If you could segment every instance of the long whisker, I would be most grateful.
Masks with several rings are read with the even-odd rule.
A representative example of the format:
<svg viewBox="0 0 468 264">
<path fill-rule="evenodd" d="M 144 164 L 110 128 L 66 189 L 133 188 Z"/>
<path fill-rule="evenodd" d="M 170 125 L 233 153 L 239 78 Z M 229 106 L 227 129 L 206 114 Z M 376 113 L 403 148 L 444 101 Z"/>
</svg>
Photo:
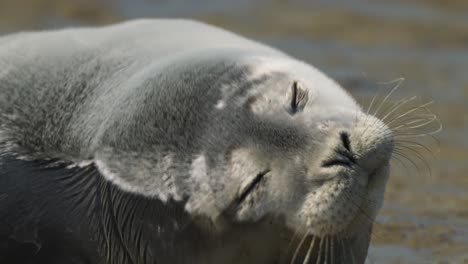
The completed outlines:
<svg viewBox="0 0 468 264">
<path fill-rule="evenodd" d="M 399 79 L 392 81 L 394 82 L 396 81 L 397 83 L 394 88 L 392 88 L 388 94 L 387 94 L 383 100 L 380 105 L 374 113 L 374 114 L 372 115 L 377 116 L 378 112 L 388 99 L 401 85 L 404 81 L 404 78 L 399 78 Z"/>
<path fill-rule="evenodd" d="M 324 239 L 322 238 L 321 237 L 319 245 L 319 249 L 318 256 L 316 260 L 316 264 L 319 264 L 321 259 L 322 251 L 322 247 Z"/>
<path fill-rule="evenodd" d="M 380 92 L 380 90 L 378 90 L 373 97 L 370 103 L 366 112 L 366 116 L 364 122 L 364 124 L 367 124 L 368 119 L 370 115 L 369 114 L 375 101 L 375 100 L 379 94 Z"/>
<path fill-rule="evenodd" d="M 334 241 L 336 238 L 336 236 L 333 236 L 331 239 L 331 263 L 333 264 L 335 263 L 334 260 L 335 249 L 334 248 Z"/>
<path fill-rule="evenodd" d="M 433 136 L 443 129 L 442 125 L 438 119 L 436 119 L 438 126 L 436 129 L 432 129 L 431 131 L 417 133 L 415 132 L 405 132 L 407 131 L 411 131 L 411 129 L 406 130 L 400 129 L 393 131 L 387 131 L 380 135 L 384 138 L 391 137 L 396 140 L 400 139 L 401 138 L 415 138 L 428 137 L 435 141 L 440 147 L 440 143 L 438 139 Z"/>
<path fill-rule="evenodd" d="M 371 224 L 371 225 L 380 226 L 380 223 L 379 223 L 363 209 L 360 205 L 356 203 L 354 197 L 347 192 L 344 193 L 346 199 L 349 201 L 350 205 L 354 206 L 361 214 L 359 215 L 362 217 L 356 217 L 355 220 L 356 222 L 357 220 L 360 225 L 361 226 L 367 226 Z M 375 204 L 373 201 L 366 197 L 358 193 L 354 193 L 353 195 L 356 196 L 356 195 L 364 201 L 371 204 Z M 370 236 L 379 238 L 383 238 L 378 232 L 374 231 L 373 233 L 369 231 L 370 232 L 368 232 Z"/>
<path fill-rule="evenodd" d="M 409 114 L 422 108 L 427 109 L 426 107 L 432 104 L 433 104 L 434 101 L 430 101 L 426 103 L 415 107 L 410 108 L 409 110 L 402 114 L 398 116 L 392 120 L 387 123 L 387 126 L 389 126 L 395 121 L 402 117 L 407 116 Z"/>
<path fill-rule="evenodd" d="M 345 243 L 344 239 L 340 239 L 341 250 L 342 254 L 341 256 L 341 260 L 345 260 L 341 263 L 346 263 L 346 256 L 347 258 L 345 247 Z"/>
<path fill-rule="evenodd" d="M 353 264 L 357 262 L 356 261 L 353 250 L 351 243 L 348 243 L 348 249 L 349 249 L 352 261 Z M 346 239 L 346 240 L 350 241 L 347 239 Z"/>
<path fill-rule="evenodd" d="M 290 263 L 293 264 L 294 264 L 296 260 L 300 250 L 302 247 L 302 246 L 308 235 L 308 233 L 305 233 L 305 234 L 299 243 L 294 253 L 294 254 Z"/>
<path fill-rule="evenodd" d="M 372 115 L 376 117 L 377 117 L 378 112 L 380 109 L 385 103 L 389 97 L 393 92 L 399 88 L 404 79 L 405 78 L 400 78 L 390 82 L 382 83 L 380 84 L 388 84 L 397 82 L 397 85 L 388 92 L 384 99 L 377 108 Z M 377 118 L 372 121 L 369 125 L 368 122 L 369 113 L 367 113 L 366 120 L 365 118 L 364 124 L 368 124 L 363 133 L 361 134 L 365 135 L 369 127 L 375 127 L 375 125 L 378 121 L 378 119 Z"/>
<path fill-rule="evenodd" d="M 392 159 L 399 162 L 399 164 L 401 164 L 404 168 L 403 173 L 409 174 L 410 171 L 408 167 L 405 162 L 404 162 L 400 159 L 400 155 L 395 153 L 392 154 Z"/>
<path fill-rule="evenodd" d="M 394 148 L 402 151 L 405 149 L 414 153 L 416 158 L 423 163 L 429 173 L 430 177 L 432 174 L 432 172 L 431 167 L 428 162 L 419 152 L 408 146 L 402 146 Z"/>
<path fill-rule="evenodd" d="M 286 252 L 290 252 L 289 251 L 291 248 L 299 232 L 298 228 L 295 232 L 294 230 L 294 232 L 289 243 L 288 242 L 288 246 Z"/>
<path fill-rule="evenodd" d="M 324 263 L 327 263 L 328 262 L 329 246 L 329 236 L 327 236 L 323 239 L 325 239 L 325 256 Z"/>
<path fill-rule="evenodd" d="M 370 216 L 368 214 L 364 209 L 362 209 L 360 205 L 356 203 L 355 198 L 354 200 L 353 195 L 356 195 L 364 201 L 371 202 L 368 198 L 361 195 L 357 192 L 352 195 L 348 192 L 350 191 L 346 191 L 343 193 L 349 202 L 366 218 L 369 222 L 369 223 L 374 224 L 375 222 L 375 220 Z"/>
<path fill-rule="evenodd" d="M 426 116 L 420 116 L 405 120 L 401 120 L 405 122 L 402 122 L 400 125 L 390 128 L 394 131 L 407 131 L 409 130 L 418 128 L 423 127 L 434 122 L 438 118 L 434 115 L 428 115 Z"/>
<path fill-rule="evenodd" d="M 382 122 L 386 120 L 386 118 L 387 118 L 393 113 L 407 103 L 408 103 L 416 99 L 418 97 L 416 96 L 412 96 L 414 97 L 407 98 L 403 98 L 398 101 L 390 107 L 389 111 L 387 113 L 381 120 Z"/>
<path fill-rule="evenodd" d="M 366 116 L 368 116 L 371 109 L 375 100 L 379 94 L 379 92 L 378 90 L 372 99 L 370 103 L 366 112 Z"/>
<path fill-rule="evenodd" d="M 426 146 L 420 143 L 412 141 L 406 140 L 399 140 L 394 142 L 396 147 L 401 146 L 411 146 L 424 150 L 433 157 L 431 158 L 435 158 L 435 155 L 431 149 L 430 149 Z"/>
<path fill-rule="evenodd" d="M 398 155 L 408 161 L 415 168 L 418 173 L 422 172 L 421 171 L 421 170 L 417 164 L 411 159 L 405 155 L 405 154 L 398 151 L 399 150 L 394 150 L 394 152 L 397 156 Z"/>
<path fill-rule="evenodd" d="M 316 236 L 314 236 L 307 251 L 307 253 L 304 259 L 303 264 L 305 264 L 309 263 L 309 260 L 311 256 L 315 242 L 316 238 Z"/>
</svg>

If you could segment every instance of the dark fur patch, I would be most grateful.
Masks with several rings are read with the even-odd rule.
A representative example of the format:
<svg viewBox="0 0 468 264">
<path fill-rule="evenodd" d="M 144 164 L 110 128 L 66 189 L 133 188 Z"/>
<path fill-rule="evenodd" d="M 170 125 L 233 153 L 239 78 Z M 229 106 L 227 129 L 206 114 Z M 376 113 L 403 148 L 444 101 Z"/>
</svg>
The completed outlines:
<svg viewBox="0 0 468 264">
<path fill-rule="evenodd" d="M 123 192 L 105 180 L 99 173 L 93 164 L 83 167 L 67 167 L 70 163 L 53 160 L 21 160 L 11 155 L 2 155 L 0 159 L 0 192 L 3 196 L 0 200 L 0 263 L 103 263 L 185 263 L 186 259 L 193 254 L 193 245 L 203 245 L 199 239 L 199 230 L 195 227 L 191 217 L 183 210 L 184 203 L 171 201 L 166 203 L 136 195 Z"/>
</svg>

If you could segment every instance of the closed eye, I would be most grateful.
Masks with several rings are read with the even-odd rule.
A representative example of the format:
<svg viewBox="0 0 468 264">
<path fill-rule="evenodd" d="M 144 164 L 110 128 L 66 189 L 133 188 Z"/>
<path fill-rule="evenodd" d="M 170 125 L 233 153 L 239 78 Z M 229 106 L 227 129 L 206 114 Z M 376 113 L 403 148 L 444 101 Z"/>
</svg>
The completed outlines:
<svg viewBox="0 0 468 264">
<path fill-rule="evenodd" d="M 248 185 L 237 198 L 237 204 L 241 204 L 247 197 L 255 188 L 264 178 L 264 176 L 271 170 L 266 170 L 264 171 L 259 173 Z"/>
<path fill-rule="evenodd" d="M 232 218 L 236 213 L 239 207 L 245 200 L 255 189 L 255 187 L 259 185 L 264 179 L 266 174 L 267 174 L 271 171 L 269 170 L 265 170 L 256 175 L 256 176 L 244 189 L 241 193 L 241 194 L 236 197 L 226 208 L 223 212 L 223 215 L 229 218 Z"/>
<path fill-rule="evenodd" d="M 307 90 L 303 89 L 296 80 L 295 80 L 291 86 L 291 87 L 288 106 L 287 108 L 289 113 L 293 115 L 298 112 L 302 110 L 305 106 L 308 100 L 308 94 Z"/>
</svg>

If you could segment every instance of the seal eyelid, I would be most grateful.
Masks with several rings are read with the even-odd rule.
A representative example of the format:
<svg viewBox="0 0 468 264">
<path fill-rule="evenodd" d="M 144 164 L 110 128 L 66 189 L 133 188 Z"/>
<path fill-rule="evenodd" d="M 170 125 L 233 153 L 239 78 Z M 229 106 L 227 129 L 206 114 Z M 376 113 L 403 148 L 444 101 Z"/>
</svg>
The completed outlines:
<svg viewBox="0 0 468 264">
<path fill-rule="evenodd" d="M 297 81 L 294 81 L 292 86 L 291 87 L 292 96 L 291 97 L 291 110 L 294 112 L 298 111 L 297 110 L 297 92 L 298 88 L 297 85 Z"/>
<path fill-rule="evenodd" d="M 232 201 L 226 208 L 223 213 L 224 215 L 228 217 L 232 217 L 236 212 L 241 204 L 242 204 L 252 191 L 254 191 L 256 186 L 264 180 L 266 175 L 271 171 L 267 168 L 266 170 L 259 172 L 251 182 L 242 190 L 240 194 L 235 197 Z"/>
<path fill-rule="evenodd" d="M 304 108 L 308 100 L 308 94 L 307 90 L 303 89 L 298 82 L 299 81 L 294 81 L 290 88 L 291 88 L 289 98 L 289 111 L 292 115 L 296 113 Z"/>
<path fill-rule="evenodd" d="M 239 196 L 238 195 L 237 201 L 236 201 L 238 205 L 242 203 L 251 192 L 252 192 L 256 185 L 260 183 L 266 174 L 270 172 L 270 170 L 267 170 L 260 172 L 249 184 Z"/>
</svg>

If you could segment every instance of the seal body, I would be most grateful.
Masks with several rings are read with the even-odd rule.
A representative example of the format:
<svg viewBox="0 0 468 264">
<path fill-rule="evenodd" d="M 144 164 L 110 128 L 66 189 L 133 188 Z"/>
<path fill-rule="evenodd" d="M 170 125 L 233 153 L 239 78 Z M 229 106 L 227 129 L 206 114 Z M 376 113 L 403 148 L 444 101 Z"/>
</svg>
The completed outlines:
<svg viewBox="0 0 468 264">
<path fill-rule="evenodd" d="M 7 35 L 0 39 L 0 260 L 13 263 L 182 263 L 311 263 L 332 258 L 337 263 L 363 262 L 366 256 L 373 219 L 382 201 L 392 143 L 388 129 L 376 118 L 366 115 L 341 87 L 314 68 L 277 50 L 220 29 L 194 21 L 157 19 L 132 21 L 100 28 L 81 28 Z M 321 249 L 339 241 L 345 250 L 330 246 L 327 254 Z"/>
</svg>

